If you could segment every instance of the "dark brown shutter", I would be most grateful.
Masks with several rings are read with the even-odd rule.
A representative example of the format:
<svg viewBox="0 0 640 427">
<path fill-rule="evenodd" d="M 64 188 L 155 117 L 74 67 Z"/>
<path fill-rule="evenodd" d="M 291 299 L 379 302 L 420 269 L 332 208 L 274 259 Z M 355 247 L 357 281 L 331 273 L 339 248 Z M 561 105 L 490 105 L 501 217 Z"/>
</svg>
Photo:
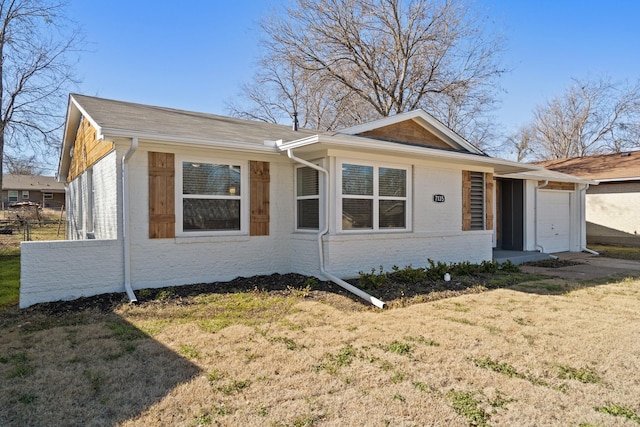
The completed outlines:
<svg viewBox="0 0 640 427">
<path fill-rule="evenodd" d="M 485 205 L 486 221 L 485 230 L 493 230 L 494 211 L 493 206 L 493 196 L 494 182 L 492 173 L 485 173 Z"/>
<path fill-rule="evenodd" d="M 250 236 L 265 236 L 269 235 L 270 209 L 270 183 L 269 162 L 254 161 L 250 161 Z"/>
<path fill-rule="evenodd" d="M 462 230 L 471 230 L 471 221 L 472 217 L 471 212 L 471 172 L 463 170 L 462 173 Z"/>
<path fill-rule="evenodd" d="M 175 173 L 174 154 L 168 153 L 148 152 L 148 159 L 149 191 L 149 238 L 171 238 L 175 237 Z"/>
</svg>

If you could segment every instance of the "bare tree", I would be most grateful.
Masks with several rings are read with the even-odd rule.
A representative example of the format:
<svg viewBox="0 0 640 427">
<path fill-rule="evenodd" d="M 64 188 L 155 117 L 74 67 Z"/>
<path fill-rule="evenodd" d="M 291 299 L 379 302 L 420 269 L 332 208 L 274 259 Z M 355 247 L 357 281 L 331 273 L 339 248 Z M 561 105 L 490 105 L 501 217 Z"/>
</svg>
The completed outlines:
<svg viewBox="0 0 640 427">
<path fill-rule="evenodd" d="M 78 32 L 73 28 L 68 27 L 69 21 L 63 16 L 64 4 L 54 0 L 0 0 L 0 187 L 2 182 L 3 165 L 5 161 L 5 150 L 14 154 L 13 158 L 53 153 L 57 152 L 57 132 L 63 125 L 64 110 L 68 85 L 73 82 L 70 63 L 68 57 L 79 41 Z"/>
<path fill-rule="evenodd" d="M 494 91 L 497 79 L 505 70 L 497 64 L 503 47 L 500 37 L 490 32 L 486 21 L 473 15 L 473 8 L 463 0 L 295 0 L 285 14 L 264 21 L 262 27 L 266 36 L 265 46 L 267 54 L 254 85 L 245 87 L 245 94 L 252 106 L 248 111 L 255 116 L 275 119 L 284 111 L 300 110 L 300 104 L 314 104 L 308 100 L 300 101 L 303 96 L 323 97 L 336 111 L 335 116 L 350 119 L 346 125 L 356 124 L 360 118 L 382 117 L 419 108 L 423 108 L 464 136 L 474 135 L 474 126 L 488 123 L 476 119 L 491 109 L 495 103 Z M 273 106 L 262 91 L 286 92 L 287 96 L 279 97 L 278 114 L 274 114 Z M 313 119 L 318 126 L 325 127 L 335 122 Z M 297 89 L 313 87 L 310 93 Z"/>
<path fill-rule="evenodd" d="M 503 148 L 503 150 L 515 155 L 516 161 L 521 162 L 533 154 L 535 130 L 531 125 L 523 125 L 513 134 L 508 136 L 505 141 Z"/>
<path fill-rule="evenodd" d="M 561 95 L 536 108 L 532 122 L 528 124 L 531 134 L 521 134 L 520 143 L 528 145 L 534 158 L 540 160 L 576 157 L 602 153 L 619 152 L 640 146 L 640 81 L 634 85 L 615 83 L 608 78 L 600 78 L 593 80 L 573 80 L 573 84 Z"/>
<path fill-rule="evenodd" d="M 43 173 L 43 169 L 39 166 L 35 155 L 29 156 L 30 157 L 14 158 L 13 156 L 5 155 L 6 171 L 8 174 L 19 175 L 38 175 Z"/>
<path fill-rule="evenodd" d="M 301 127 L 320 130 L 333 130 L 378 116 L 369 105 L 364 104 L 359 97 L 354 97 L 349 89 L 337 84 L 322 73 L 298 68 L 285 58 L 268 57 L 261 60 L 256 74 L 252 83 L 246 84 L 242 87 L 243 96 L 249 103 L 248 107 L 234 102 L 226 103 L 231 115 L 243 118 L 274 123 L 293 120 L 293 113 L 297 114 Z"/>
</svg>

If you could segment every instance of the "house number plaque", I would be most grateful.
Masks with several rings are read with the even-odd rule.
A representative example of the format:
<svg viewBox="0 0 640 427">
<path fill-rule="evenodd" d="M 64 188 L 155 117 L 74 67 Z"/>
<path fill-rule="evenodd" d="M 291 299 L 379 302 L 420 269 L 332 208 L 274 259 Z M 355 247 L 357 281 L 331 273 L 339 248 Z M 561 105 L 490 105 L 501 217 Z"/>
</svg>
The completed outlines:
<svg viewBox="0 0 640 427">
<path fill-rule="evenodd" d="M 442 203 L 445 202 L 445 196 L 441 194 L 434 194 L 433 197 L 433 201 L 438 203 Z"/>
</svg>

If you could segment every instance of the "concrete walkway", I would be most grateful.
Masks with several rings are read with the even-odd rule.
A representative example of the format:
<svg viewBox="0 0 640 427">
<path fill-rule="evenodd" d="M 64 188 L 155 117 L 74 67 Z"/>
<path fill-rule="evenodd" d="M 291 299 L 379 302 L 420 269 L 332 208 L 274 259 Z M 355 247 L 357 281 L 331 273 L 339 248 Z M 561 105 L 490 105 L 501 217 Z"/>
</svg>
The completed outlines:
<svg viewBox="0 0 640 427">
<path fill-rule="evenodd" d="M 557 268 L 538 267 L 528 266 L 520 266 L 523 272 L 535 274 L 541 274 L 563 278 L 583 280 L 598 279 L 619 274 L 621 275 L 640 276 L 640 261 L 624 260 L 604 257 L 587 253 L 578 253 L 567 252 L 553 254 L 561 260 L 571 260 L 581 264 Z"/>
</svg>

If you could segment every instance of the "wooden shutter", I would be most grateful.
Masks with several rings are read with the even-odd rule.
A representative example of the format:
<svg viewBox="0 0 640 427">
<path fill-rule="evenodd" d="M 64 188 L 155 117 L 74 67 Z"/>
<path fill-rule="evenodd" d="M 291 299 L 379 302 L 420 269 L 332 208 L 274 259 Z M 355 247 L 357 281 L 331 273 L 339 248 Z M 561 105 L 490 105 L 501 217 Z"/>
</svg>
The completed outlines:
<svg viewBox="0 0 640 427">
<path fill-rule="evenodd" d="M 149 191 L 149 238 L 175 238 L 175 156 L 171 153 L 148 152 L 148 159 Z"/>
<path fill-rule="evenodd" d="M 494 182 L 492 173 L 485 173 L 485 211 L 486 219 L 485 230 L 493 230 L 494 211 L 493 206 L 493 196 Z"/>
<path fill-rule="evenodd" d="M 462 171 L 462 230 L 483 229 L 488 230 L 492 230 L 494 217 L 493 210 L 493 174 L 489 173 L 482 175 L 478 173 L 469 171 Z M 478 187 L 481 178 L 484 180 L 484 188 Z M 485 199 L 480 201 L 480 196 Z"/>
<path fill-rule="evenodd" d="M 270 209 L 270 183 L 269 162 L 254 161 L 250 161 L 250 236 L 265 236 L 269 235 Z"/>
<path fill-rule="evenodd" d="M 471 230 L 471 172 L 464 170 L 462 172 L 462 231 Z"/>
</svg>

